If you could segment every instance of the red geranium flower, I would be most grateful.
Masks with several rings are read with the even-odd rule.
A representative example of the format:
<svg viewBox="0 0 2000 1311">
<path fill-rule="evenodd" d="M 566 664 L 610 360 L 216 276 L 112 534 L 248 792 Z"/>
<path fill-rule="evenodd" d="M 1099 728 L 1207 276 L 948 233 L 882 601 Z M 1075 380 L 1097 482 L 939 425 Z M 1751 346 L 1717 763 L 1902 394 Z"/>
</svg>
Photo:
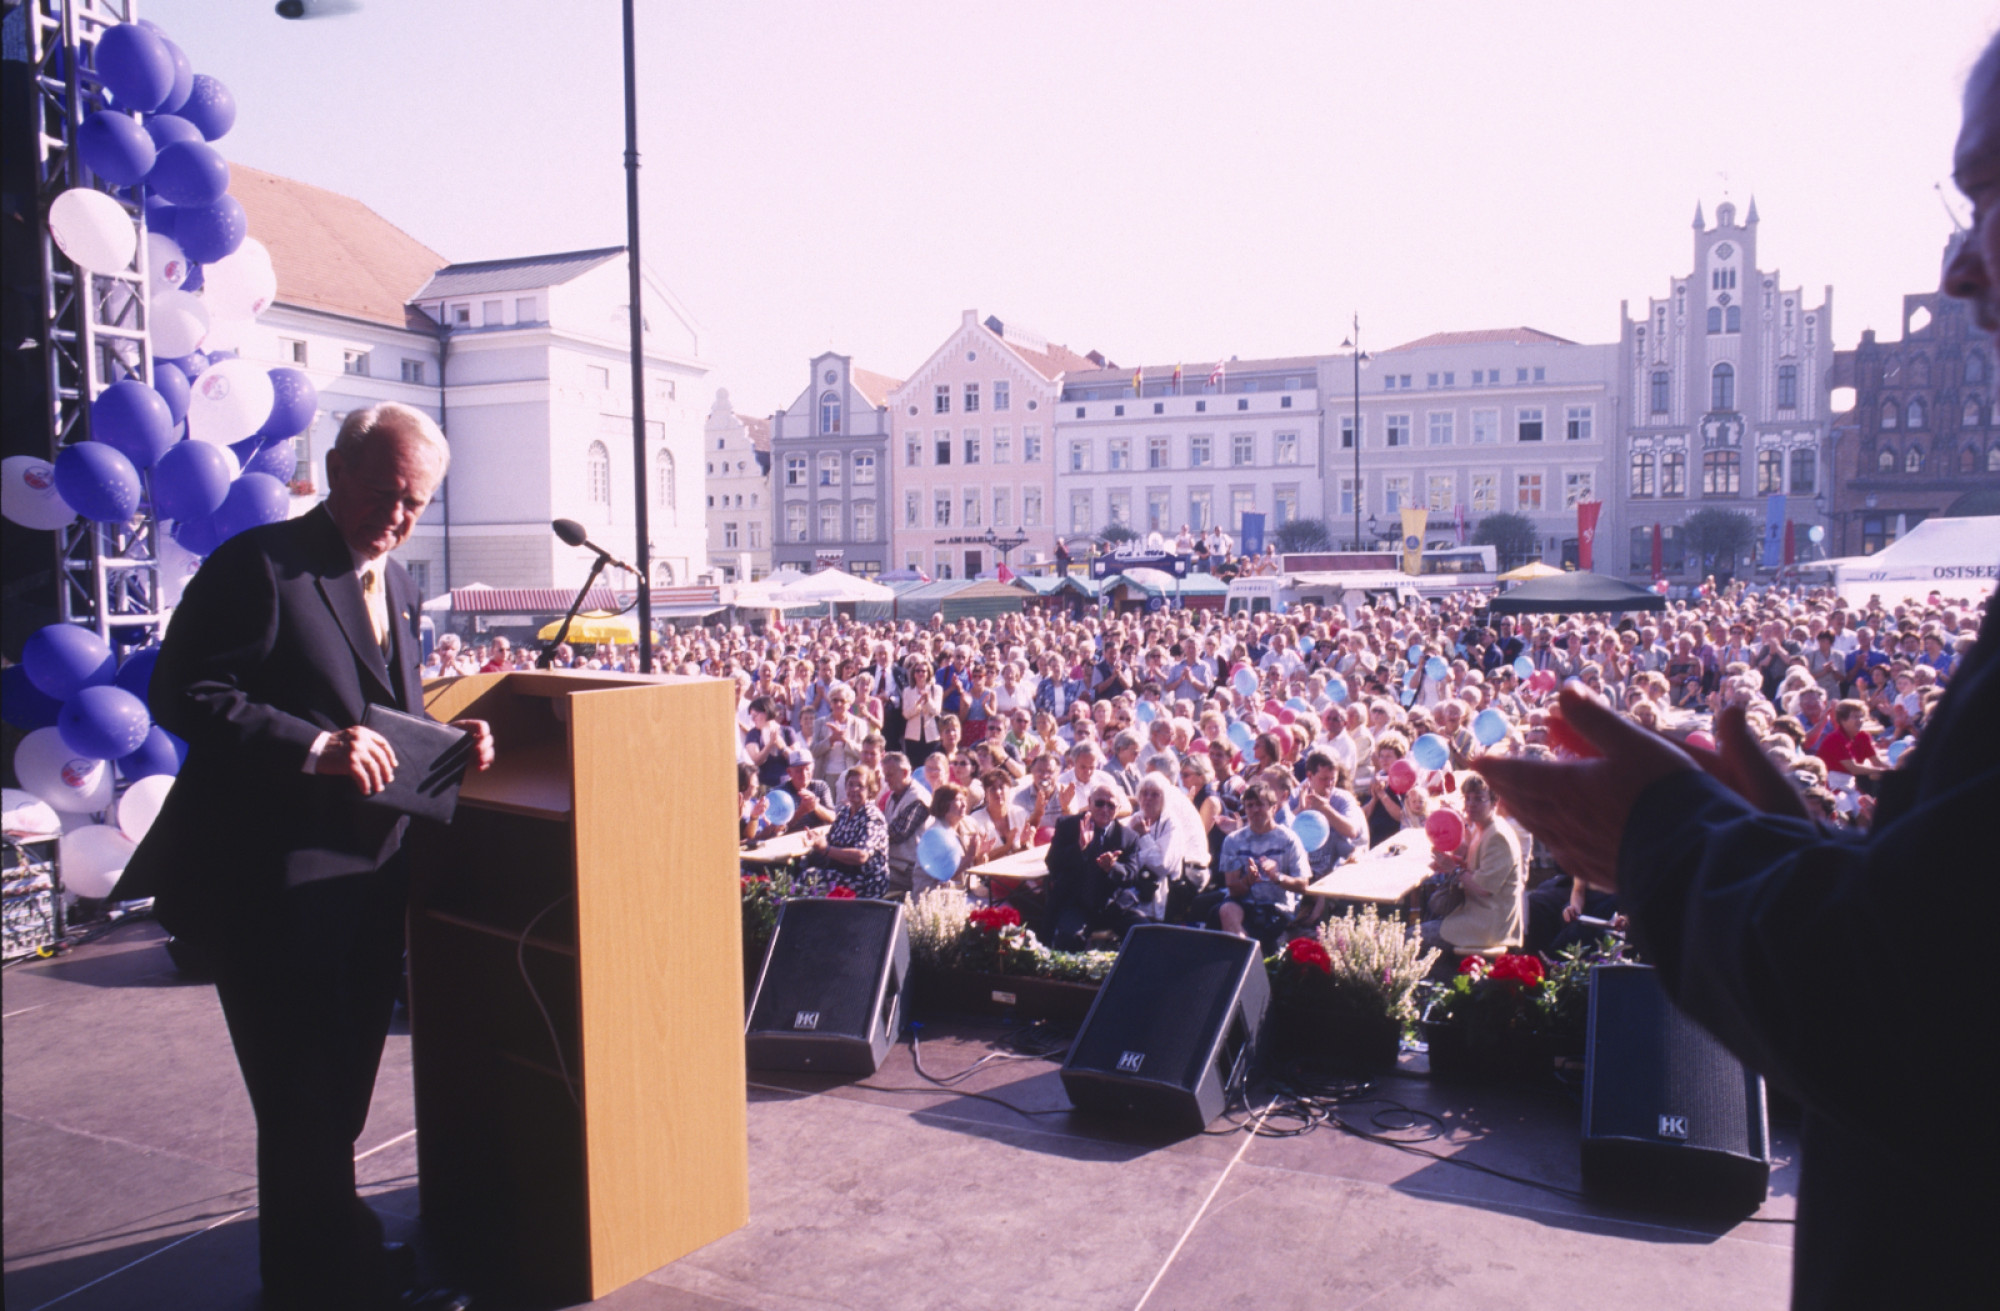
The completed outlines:
<svg viewBox="0 0 2000 1311">
<path fill-rule="evenodd" d="M 1290 960 L 1301 966 L 1310 966 L 1330 975 L 1332 971 L 1332 963 L 1330 955 L 1324 946 L 1314 938 L 1296 938 L 1287 945 L 1287 953 Z"/>
<path fill-rule="evenodd" d="M 836 885 L 827 893 L 828 899 L 853 899 L 858 896 L 852 888 L 842 885 Z"/>
<path fill-rule="evenodd" d="M 974 927 L 989 931 L 997 931 L 1009 927 L 1019 926 L 1022 922 L 1020 914 L 1014 907 L 1007 905 L 984 907 L 969 914 L 968 921 Z"/>
<path fill-rule="evenodd" d="M 1543 982 L 1545 973 L 1542 962 L 1538 956 L 1525 954 L 1507 954 L 1499 957 L 1493 964 L 1491 974 L 1495 979 L 1512 979 L 1528 987 L 1537 987 Z"/>
<path fill-rule="evenodd" d="M 1462 959 L 1458 968 L 1458 973 L 1465 974 L 1479 975 L 1485 973 L 1486 963 L 1483 957 L 1476 955 L 1469 955 Z"/>
</svg>

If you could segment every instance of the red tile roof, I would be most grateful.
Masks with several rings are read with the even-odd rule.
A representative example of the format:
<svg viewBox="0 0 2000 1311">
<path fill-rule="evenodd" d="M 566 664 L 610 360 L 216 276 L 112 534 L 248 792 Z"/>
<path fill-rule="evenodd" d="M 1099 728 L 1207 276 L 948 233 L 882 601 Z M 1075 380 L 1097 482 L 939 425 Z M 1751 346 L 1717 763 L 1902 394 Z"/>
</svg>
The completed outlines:
<svg viewBox="0 0 2000 1311">
<path fill-rule="evenodd" d="M 849 373 L 855 387 L 877 408 L 886 405 L 888 396 L 901 385 L 903 380 L 896 379 L 854 366 Z"/>
<path fill-rule="evenodd" d="M 1053 381 L 1064 374 L 1095 370 L 1098 365 L 1064 345 L 1050 344 L 1045 352 L 1033 350 L 1003 336 L 1001 340 L 1030 367 L 1047 379 Z"/>
<path fill-rule="evenodd" d="M 1570 340 L 1528 327 L 1436 333 L 1390 348 L 1394 350 L 1444 346 L 1463 346 L 1495 344 L 1534 345 L 1577 344 Z"/>
<path fill-rule="evenodd" d="M 448 261 L 354 198 L 233 163 L 230 190 L 246 210 L 249 232 L 269 249 L 278 277 L 278 302 L 400 327 L 412 325 L 407 303 Z"/>
</svg>

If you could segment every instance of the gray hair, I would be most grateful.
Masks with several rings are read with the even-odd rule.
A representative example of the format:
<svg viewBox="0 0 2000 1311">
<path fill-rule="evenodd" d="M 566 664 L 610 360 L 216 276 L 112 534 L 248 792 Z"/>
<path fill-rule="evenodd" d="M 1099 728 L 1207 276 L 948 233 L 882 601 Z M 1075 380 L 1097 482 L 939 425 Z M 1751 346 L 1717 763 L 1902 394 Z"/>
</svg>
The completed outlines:
<svg viewBox="0 0 2000 1311">
<path fill-rule="evenodd" d="M 367 408 L 350 412 L 340 426 L 333 449 L 345 459 L 354 458 L 369 438 L 381 431 L 413 436 L 438 459 L 440 478 L 448 468 L 451 456 L 449 445 L 435 422 L 420 410 L 395 402 L 384 402 Z"/>
</svg>

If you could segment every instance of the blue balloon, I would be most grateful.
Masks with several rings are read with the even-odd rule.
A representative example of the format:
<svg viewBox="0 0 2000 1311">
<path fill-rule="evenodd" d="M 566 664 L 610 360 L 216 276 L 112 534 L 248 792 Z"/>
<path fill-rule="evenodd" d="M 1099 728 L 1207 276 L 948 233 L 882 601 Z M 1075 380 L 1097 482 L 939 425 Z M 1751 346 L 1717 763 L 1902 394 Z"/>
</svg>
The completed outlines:
<svg viewBox="0 0 2000 1311">
<path fill-rule="evenodd" d="M 156 360 L 152 387 L 166 403 L 173 422 L 176 426 L 185 420 L 191 393 L 191 384 L 186 374 L 177 366 L 168 361 Z"/>
<path fill-rule="evenodd" d="M 210 359 L 206 353 L 196 352 L 186 356 L 173 358 L 162 362 L 171 364 L 189 379 L 190 383 L 209 367 Z"/>
<path fill-rule="evenodd" d="M 1904 738 L 1892 743 L 1886 748 L 1885 755 L 1886 760 L 1892 767 L 1897 766 L 1913 745 L 1912 739 Z"/>
<path fill-rule="evenodd" d="M 1157 717 L 1158 711 L 1150 701 L 1140 700 L 1135 708 L 1135 717 L 1139 723 L 1149 724 Z"/>
<path fill-rule="evenodd" d="M 1414 763 L 1427 771 L 1436 771 L 1446 768 L 1450 759 L 1448 744 L 1439 735 L 1426 733 L 1418 737 L 1411 747 L 1410 756 Z"/>
<path fill-rule="evenodd" d="M 154 191 L 178 207 L 195 208 L 212 205 L 227 192 L 230 178 L 228 165 L 220 153 L 203 141 L 177 141 L 160 149 L 147 181 Z"/>
<path fill-rule="evenodd" d="M 917 862 L 924 873 L 937 882 L 946 882 L 955 877 L 963 852 L 958 840 L 948 828 L 933 826 L 925 831 L 918 843 Z"/>
<path fill-rule="evenodd" d="M 116 760 L 132 754 L 144 745 L 151 723 L 145 704 L 122 688 L 107 685 L 82 688 L 65 702 L 58 719 L 57 728 L 65 745 L 82 756 L 98 760 Z"/>
<path fill-rule="evenodd" d="M 55 725 L 62 703 L 35 687 L 24 665 L 12 665 L 0 671 L 0 719 L 25 732 Z"/>
<path fill-rule="evenodd" d="M 187 264 L 187 269 L 180 290 L 191 293 L 200 291 L 205 284 L 205 273 L 201 264 L 190 259 Z M 178 223 L 176 223 L 176 233 L 178 230 Z M 205 360 L 208 356 L 200 356 Z"/>
<path fill-rule="evenodd" d="M 1412 705 L 1415 697 L 1415 692 L 1411 689 L 1404 689 L 1400 695 L 1400 703 L 1406 707 Z"/>
<path fill-rule="evenodd" d="M 296 469 L 296 438 L 287 437 L 278 440 L 260 450 L 244 467 L 244 473 L 261 473 L 275 478 L 284 483 L 289 484 Z"/>
<path fill-rule="evenodd" d="M 186 758 L 187 748 L 184 742 L 155 724 L 149 730 L 145 741 L 138 750 L 117 760 L 119 772 L 127 782 L 154 775 L 176 775 Z"/>
<path fill-rule="evenodd" d="M 152 487 L 155 512 L 158 518 L 182 524 L 192 520 L 205 520 L 222 506 L 236 472 L 231 456 L 213 443 L 185 440 L 170 448 L 154 467 Z"/>
<path fill-rule="evenodd" d="M 247 216 L 234 197 L 224 194 L 212 203 L 197 207 L 180 206 L 175 225 L 175 237 L 190 260 L 204 264 L 222 259 L 238 250 L 247 234 Z M 184 281 L 181 290 L 189 290 L 189 283 Z M 188 280 L 194 279 L 192 268 Z"/>
<path fill-rule="evenodd" d="M 131 460 L 111 445 L 96 441 L 81 441 L 62 449 L 54 462 L 56 486 L 64 501 L 85 517 L 98 522 L 123 523 L 138 513 L 142 482 Z"/>
<path fill-rule="evenodd" d="M 1407 659 L 1412 662 L 1417 661 L 1422 655 L 1422 645 L 1413 643 L 1407 650 Z"/>
<path fill-rule="evenodd" d="M 156 29 L 174 62 L 175 78 L 172 90 L 157 108 L 156 113 L 166 115 L 175 115 L 193 93 L 194 75 L 189 58 L 180 47 L 163 33 Z"/>
<path fill-rule="evenodd" d="M 98 78 L 124 109 L 141 112 L 155 111 L 175 89 L 175 63 L 162 37 L 136 24 L 124 23 L 103 30 L 95 46 L 94 67 Z"/>
<path fill-rule="evenodd" d="M 1327 695 L 1337 704 L 1345 704 L 1349 697 L 1349 691 L 1345 680 L 1336 676 L 1330 676 L 1327 683 Z"/>
<path fill-rule="evenodd" d="M 1506 737 L 1510 727 L 1505 716 L 1495 709 L 1489 708 L 1482 711 L 1473 719 L 1472 730 L 1476 741 L 1485 746 L 1495 745 Z"/>
<path fill-rule="evenodd" d="M 212 142 L 227 134 L 235 122 L 237 107 L 233 95 L 223 83 L 209 75 L 195 74 L 189 98 L 175 111 L 199 128 L 207 142 Z"/>
<path fill-rule="evenodd" d="M 1324 817 L 1315 811 L 1307 810 L 1295 815 L 1288 825 L 1309 853 L 1319 850 L 1330 838 L 1330 827 Z"/>
<path fill-rule="evenodd" d="M 796 813 L 796 803 L 791 793 L 781 790 L 774 790 L 766 794 L 763 821 L 767 825 L 779 827 L 789 824 Z"/>
<path fill-rule="evenodd" d="M 1294 696 L 1285 702 L 1285 707 L 1296 713 L 1303 713 L 1312 711 L 1312 705 L 1303 697 Z"/>
<path fill-rule="evenodd" d="M 1512 666 L 1516 674 L 1523 679 L 1531 677 L 1535 671 L 1532 661 L 1525 654 L 1516 658 Z"/>
<path fill-rule="evenodd" d="M 155 165 L 157 147 L 145 128 L 129 114 L 107 109 L 93 112 L 78 126 L 76 148 L 84 163 L 103 180 L 118 186 L 132 186 L 146 178 Z"/>
<path fill-rule="evenodd" d="M 1259 681 L 1255 673 L 1246 667 L 1237 670 L 1231 681 L 1232 688 L 1240 695 L 1247 697 L 1254 696 L 1258 689 Z"/>
<path fill-rule="evenodd" d="M 114 679 L 114 684 L 144 701 L 148 700 L 152 675 L 160 654 L 160 646 L 152 645 L 133 650 L 122 662 Z"/>
<path fill-rule="evenodd" d="M 176 208 L 170 203 L 148 190 L 144 202 L 145 221 L 149 232 L 156 232 L 170 237 L 174 235 L 177 218 Z"/>
<path fill-rule="evenodd" d="M 137 469 L 149 469 L 176 440 L 176 419 L 166 398 L 151 385 L 129 378 L 108 386 L 90 406 L 90 433 L 93 440 L 103 442 L 126 456 Z"/>
<path fill-rule="evenodd" d="M 269 371 L 274 393 L 274 403 L 269 416 L 258 431 L 258 435 L 267 439 L 287 438 L 299 435 L 311 426 L 317 411 L 317 390 L 307 374 L 296 368 L 282 366 Z"/>
<path fill-rule="evenodd" d="M 1449 674 L 1449 664 L 1440 656 L 1432 656 L 1426 662 L 1424 668 L 1427 677 L 1434 682 L 1444 679 Z"/>
<path fill-rule="evenodd" d="M 245 473 L 231 485 L 223 503 L 213 516 L 214 525 L 222 541 L 248 529 L 284 520 L 289 514 L 289 492 L 284 484 L 266 474 Z"/>
<path fill-rule="evenodd" d="M 1239 720 L 1231 723 L 1226 730 L 1226 735 L 1231 743 L 1235 745 L 1240 753 L 1248 753 L 1253 747 L 1256 735 L 1253 729 L 1245 722 Z"/>
<path fill-rule="evenodd" d="M 203 142 L 199 129 L 185 119 L 169 113 L 157 113 L 147 117 L 144 127 L 154 143 L 156 152 L 178 142 Z"/>
<path fill-rule="evenodd" d="M 24 644 L 21 664 L 34 687 L 45 695 L 64 702 L 83 688 L 113 683 L 118 665 L 108 644 L 93 631 L 77 624 L 56 623 L 45 626 L 30 636 Z"/>
<path fill-rule="evenodd" d="M 185 550 L 197 557 L 205 557 L 213 552 L 222 540 L 216 525 L 214 515 L 177 521 L 172 530 L 173 539 Z"/>
</svg>

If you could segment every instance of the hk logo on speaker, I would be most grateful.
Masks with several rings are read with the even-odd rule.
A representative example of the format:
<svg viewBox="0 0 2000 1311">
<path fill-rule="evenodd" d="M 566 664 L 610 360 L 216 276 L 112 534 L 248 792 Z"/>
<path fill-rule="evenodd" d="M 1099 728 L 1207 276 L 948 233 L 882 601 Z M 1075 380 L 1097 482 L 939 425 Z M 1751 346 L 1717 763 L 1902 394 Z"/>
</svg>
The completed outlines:
<svg viewBox="0 0 2000 1311">
<path fill-rule="evenodd" d="M 1658 1136 L 1680 1140 L 1685 1140 L 1689 1137 L 1688 1116 L 1660 1114 L 1658 1118 Z"/>
<path fill-rule="evenodd" d="M 795 1030 L 815 1030 L 820 1020 L 820 1012 L 801 1011 L 796 1013 L 793 1026 Z"/>
<path fill-rule="evenodd" d="M 1145 1057 L 1143 1052 L 1126 1051 L 1121 1053 L 1117 1061 L 1116 1069 L 1122 1073 L 1138 1073 Z"/>
</svg>

